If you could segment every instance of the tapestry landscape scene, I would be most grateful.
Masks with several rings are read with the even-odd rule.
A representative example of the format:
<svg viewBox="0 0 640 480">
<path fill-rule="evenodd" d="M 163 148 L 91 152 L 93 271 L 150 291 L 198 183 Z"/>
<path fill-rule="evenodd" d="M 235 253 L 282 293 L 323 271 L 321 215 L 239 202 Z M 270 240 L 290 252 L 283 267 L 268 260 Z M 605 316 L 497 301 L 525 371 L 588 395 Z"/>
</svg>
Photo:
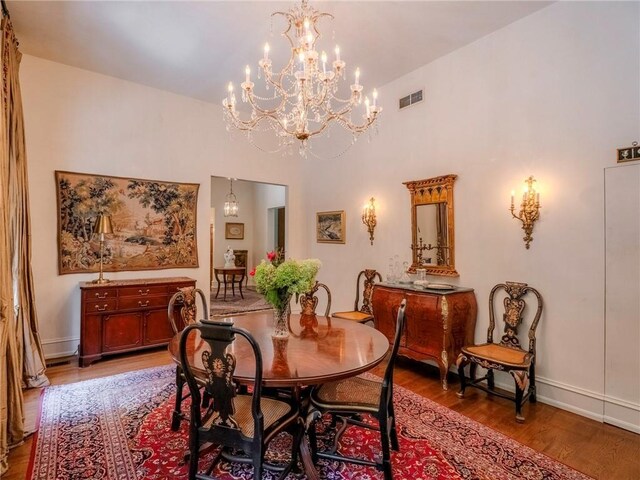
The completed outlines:
<svg viewBox="0 0 640 480">
<path fill-rule="evenodd" d="M 94 272 L 99 271 L 100 255 L 100 244 L 98 236 L 92 233 L 98 214 L 111 215 L 113 234 L 106 236 L 103 259 L 104 271 L 119 271 L 198 267 L 196 231 L 196 220 L 198 184 L 192 184 L 146 180 L 56 171 L 57 202 L 58 208 L 58 253 L 60 274 Z"/>
</svg>

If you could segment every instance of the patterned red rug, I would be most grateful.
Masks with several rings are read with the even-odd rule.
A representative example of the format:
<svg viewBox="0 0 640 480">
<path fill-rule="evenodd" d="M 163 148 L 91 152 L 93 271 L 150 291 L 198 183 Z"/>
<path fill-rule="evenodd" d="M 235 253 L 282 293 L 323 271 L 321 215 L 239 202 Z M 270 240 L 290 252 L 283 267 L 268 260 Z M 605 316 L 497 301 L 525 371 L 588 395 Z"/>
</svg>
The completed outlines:
<svg viewBox="0 0 640 480">
<path fill-rule="evenodd" d="M 38 432 L 34 441 L 29 479 L 47 480 L 98 479 L 111 480 L 154 479 L 161 480 L 186 478 L 186 466 L 182 461 L 187 445 L 187 426 L 185 421 L 179 433 L 170 431 L 170 419 L 175 391 L 173 366 L 164 366 L 67 385 L 48 387 L 43 394 Z M 480 479 L 494 480 L 519 479 L 551 480 L 588 479 L 588 477 L 495 431 L 398 386 L 395 401 L 401 451 L 392 455 L 395 479 L 435 480 Z M 375 433 L 352 426 L 343 438 L 340 449 L 345 453 L 371 457 L 379 454 L 379 439 Z M 321 461 L 318 467 L 322 477 L 329 479 L 372 479 L 383 477 L 375 469 L 336 462 Z M 221 462 L 214 473 L 221 480 L 252 478 L 252 467 Z M 273 441 L 267 457 L 283 461 L 290 437 L 283 435 Z M 288 479 L 305 477 L 291 473 Z M 264 478 L 276 478 L 267 473 Z"/>
</svg>

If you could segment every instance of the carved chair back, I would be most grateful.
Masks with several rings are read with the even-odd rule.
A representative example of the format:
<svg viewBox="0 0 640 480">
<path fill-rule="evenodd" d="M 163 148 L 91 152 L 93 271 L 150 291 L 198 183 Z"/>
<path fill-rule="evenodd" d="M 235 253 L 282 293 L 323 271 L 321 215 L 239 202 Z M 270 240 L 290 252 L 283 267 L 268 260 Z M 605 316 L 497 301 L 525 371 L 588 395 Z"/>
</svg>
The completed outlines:
<svg viewBox="0 0 640 480">
<path fill-rule="evenodd" d="M 327 303 L 324 316 L 328 317 L 330 313 L 331 303 L 331 293 L 328 287 L 324 284 L 316 281 L 314 287 L 308 292 L 301 294 L 298 299 L 301 309 L 301 315 L 316 315 L 315 311 L 319 301 L 317 294 L 319 289 L 321 288 L 325 290 L 327 295 Z"/>
<path fill-rule="evenodd" d="M 372 315 L 373 314 L 372 305 L 373 286 L 374 286 L 376 277 L 378 281 L 382 281 L 381 275 L 374 269 L 366 269 L 358 273 L 356 289 L 356 297 L 354 307 L 354 311 L 358 311 Z M 360 296 L 360 281 L 364 275 L 364 279 L 362 295 L 362 304 L 359 308 Z"/>
<path fill-rule="evenodd" d="M 507 347 L 523 349 L 518 336 L 518 329 L 523 322 L 526 307 L 525 296 L 530 292 L 534 295 L 537 300 L 537 309 L 528 331 L 528 341 L 529 339 L 528 351 L 534 355 L 536 352 L 536 331 L 540 318 L 543 306 L 542 298 L 539 292 L 534 288 L 529 286 L 525 283 L 509 282 L 496 285 L 491 291 L 489 298 L 490 323 L 489 324 L 487 342 L 493 343 L 493 336 L 496 324 L 495 313 L 495 300 L 496 294 L 500 291 L 504 291 L 506 295 L 503 300 L 504 310 L 503 316 L 504 326 L 504 332 L 499 343 Z"/>
<path fill-rule="evenodd" d="M 234 448 L 249 449 L 253 443 L 261 444 L 264 431 L 263 416 L 260 406 L 263 364 L 261 350 L 249 332 L 243 329 L 234 327 L 231 323 L 207 321 L 190 325 L 184 329 L 180 343 L 180 361 L 193 398 L 191 410 L 191 429 L 200 429 L 200 436 L 206 433 L 207 441 Z M 252 348 L 255 360 L 255 370 L 253 390 L 251 394 L 251 418 L 236 418 L 235 398 L 241 395 L 233 378 L 236 365 L 236 357 L 227 351 L 238 335 L 244 337 Z M 196 331 L 200 333 L 201 340 L 210 347 L 203 352 L 200 359 L 191 359 L 187 351 L 187 338 Z M 204 392 L 212 399 L 204 415 L 200 409 L 201 395 L 199 385 L 202 381 L 202 373 L 198 381 L 191 361 L 201 363 L 200 369 L 206 373 L 204 381 Z M 252 440 L 248 441 L 247 431 L 254 433 Z M 247 428 L 247 422 L 252 422 L 254 428 Z"/>
<path fill-rule="evenodd" d="M 203 291 L 194 287 L 182 287 L 172 297 L 169 302 L 168 309 L 168 317 L 172 327 L 174 334 L 178 333 L 182 325 L 187 326 L 196 323 L 197 319 L 197 305 L 196 296 L 200 297 L 201 300 L 202 314 L 205 318 L 209 318 L 209 310 L 206 298 Z M 174 316 L 176 302 L 180 305 L 179 310 L 182 324 L 180 327 L 176 322 Z"/>
</svg>

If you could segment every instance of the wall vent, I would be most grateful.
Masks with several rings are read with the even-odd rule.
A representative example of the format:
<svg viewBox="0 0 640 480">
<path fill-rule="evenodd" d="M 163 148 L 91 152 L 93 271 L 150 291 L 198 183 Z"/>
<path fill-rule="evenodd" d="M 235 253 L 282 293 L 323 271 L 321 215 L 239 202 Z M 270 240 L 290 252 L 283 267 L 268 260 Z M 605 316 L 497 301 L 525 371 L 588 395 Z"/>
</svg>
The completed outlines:
<svg viewBox="0 0 640 480">
<path fill-rule="evenodd" d="M 399 99 L 399 109 L 402 109 L 423 101 L 423 89 L 417 91 Z"/>
</svg>

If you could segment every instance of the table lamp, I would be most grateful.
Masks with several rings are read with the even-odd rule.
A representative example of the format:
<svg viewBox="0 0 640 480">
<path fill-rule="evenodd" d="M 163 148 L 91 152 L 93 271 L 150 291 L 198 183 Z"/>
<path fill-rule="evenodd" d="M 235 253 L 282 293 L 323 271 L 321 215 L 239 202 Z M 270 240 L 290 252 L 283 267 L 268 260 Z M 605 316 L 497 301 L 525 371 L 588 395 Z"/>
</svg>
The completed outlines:
<svg viewBox="0 0 640 480">
<path fill-rule="evenodd" d="M 104 246 L 104 242 L 105 234 L 113 234 L 113 229 L 110 215 L 100 214 L 97 219 L 94 227 L 93 234 L 100 234 L 100 265 L 99 278 L 93 281 L 92 283 L 97 284 L 101 284 L 108 283 L 109 279 L 103 278 L 103 264 Z"/>
</svg>

